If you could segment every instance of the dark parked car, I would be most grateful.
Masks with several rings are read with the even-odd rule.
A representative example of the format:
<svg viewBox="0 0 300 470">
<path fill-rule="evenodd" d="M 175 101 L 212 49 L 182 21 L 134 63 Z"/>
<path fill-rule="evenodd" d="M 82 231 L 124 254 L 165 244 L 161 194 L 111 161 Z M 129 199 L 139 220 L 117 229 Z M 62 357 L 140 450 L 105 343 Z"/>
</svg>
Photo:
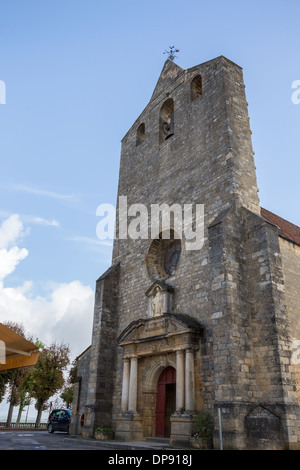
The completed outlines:
<svg viewBox="0 0 300 470">
<path fill-rule="evenodd" d="M 54 409 L 50 414 L 48 419 L 47 428 L 49 433 L 53 433 L 55 431 L 60 431 L 69 432 L 69 426 L 71 421 L 72 411 L 73 410 L 67 409 Z"/>
</svg>

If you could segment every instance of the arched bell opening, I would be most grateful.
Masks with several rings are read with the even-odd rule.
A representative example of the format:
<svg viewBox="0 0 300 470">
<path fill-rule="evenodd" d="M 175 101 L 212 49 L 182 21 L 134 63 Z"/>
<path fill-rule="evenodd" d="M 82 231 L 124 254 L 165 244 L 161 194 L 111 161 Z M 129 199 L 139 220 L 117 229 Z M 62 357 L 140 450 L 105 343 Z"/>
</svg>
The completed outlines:
<svg viewBox="0 0 300 470">
<path fill-rule="evenodd" d="M 159 121 L 159 140 L 160 144 L 171 137 L 174 133 L 174 102 L 172 98 L 169 98 L 169 99 L 165 101 L 161 108 L 160 112 Z"/>
</svg>

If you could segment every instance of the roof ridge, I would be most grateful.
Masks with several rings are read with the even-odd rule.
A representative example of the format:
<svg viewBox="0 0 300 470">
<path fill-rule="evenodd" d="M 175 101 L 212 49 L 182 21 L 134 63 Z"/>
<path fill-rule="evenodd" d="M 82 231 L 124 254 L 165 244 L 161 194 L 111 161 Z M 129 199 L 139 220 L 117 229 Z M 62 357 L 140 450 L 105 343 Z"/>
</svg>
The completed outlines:
<svg viewBox="0 0 300 470">
<path fill-rule="evenodd" d="M 279 231 L 279 235 L 289 240 L 298 245 L 300 245 L 300 227 L 293 223 L 279 216 L 268 210 L 261 207 L 261 216 L 267 221 L 278 227 Z"/>
</svg>

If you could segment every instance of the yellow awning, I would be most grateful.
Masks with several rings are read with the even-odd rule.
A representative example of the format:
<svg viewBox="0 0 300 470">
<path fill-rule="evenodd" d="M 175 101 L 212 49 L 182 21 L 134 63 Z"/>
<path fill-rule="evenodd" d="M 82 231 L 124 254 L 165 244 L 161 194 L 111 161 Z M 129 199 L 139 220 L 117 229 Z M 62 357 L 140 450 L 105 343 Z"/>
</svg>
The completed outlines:
<svg viewBox="0 0 300 470">
<path fill-rule="evenodd" d="M 27 366 L 35 365 L 37 361 L 39 353 L 37 346 L 23 337 L 19 335 L 9 328 L 4 325 L 0 323 L 0 371 L 3 370 L 18 368 L 22 367 Z"/>
</svg>

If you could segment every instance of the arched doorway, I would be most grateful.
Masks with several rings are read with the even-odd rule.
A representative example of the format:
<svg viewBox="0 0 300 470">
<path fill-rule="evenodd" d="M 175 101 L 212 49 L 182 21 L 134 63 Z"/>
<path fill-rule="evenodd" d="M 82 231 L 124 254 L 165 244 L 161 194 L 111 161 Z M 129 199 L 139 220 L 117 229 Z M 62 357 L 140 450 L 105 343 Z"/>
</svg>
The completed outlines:
<svg viewBox="0 0 300 470">
<path fill-rule="evenodd" d="M 159 378 L 157 383 L 156 406 L 156 437 L 169 437 L 171 432 L 170 417 L 174 412 L 176 408 L 176 370 L 171 366 L 164 369 Z"/>
</svg>

